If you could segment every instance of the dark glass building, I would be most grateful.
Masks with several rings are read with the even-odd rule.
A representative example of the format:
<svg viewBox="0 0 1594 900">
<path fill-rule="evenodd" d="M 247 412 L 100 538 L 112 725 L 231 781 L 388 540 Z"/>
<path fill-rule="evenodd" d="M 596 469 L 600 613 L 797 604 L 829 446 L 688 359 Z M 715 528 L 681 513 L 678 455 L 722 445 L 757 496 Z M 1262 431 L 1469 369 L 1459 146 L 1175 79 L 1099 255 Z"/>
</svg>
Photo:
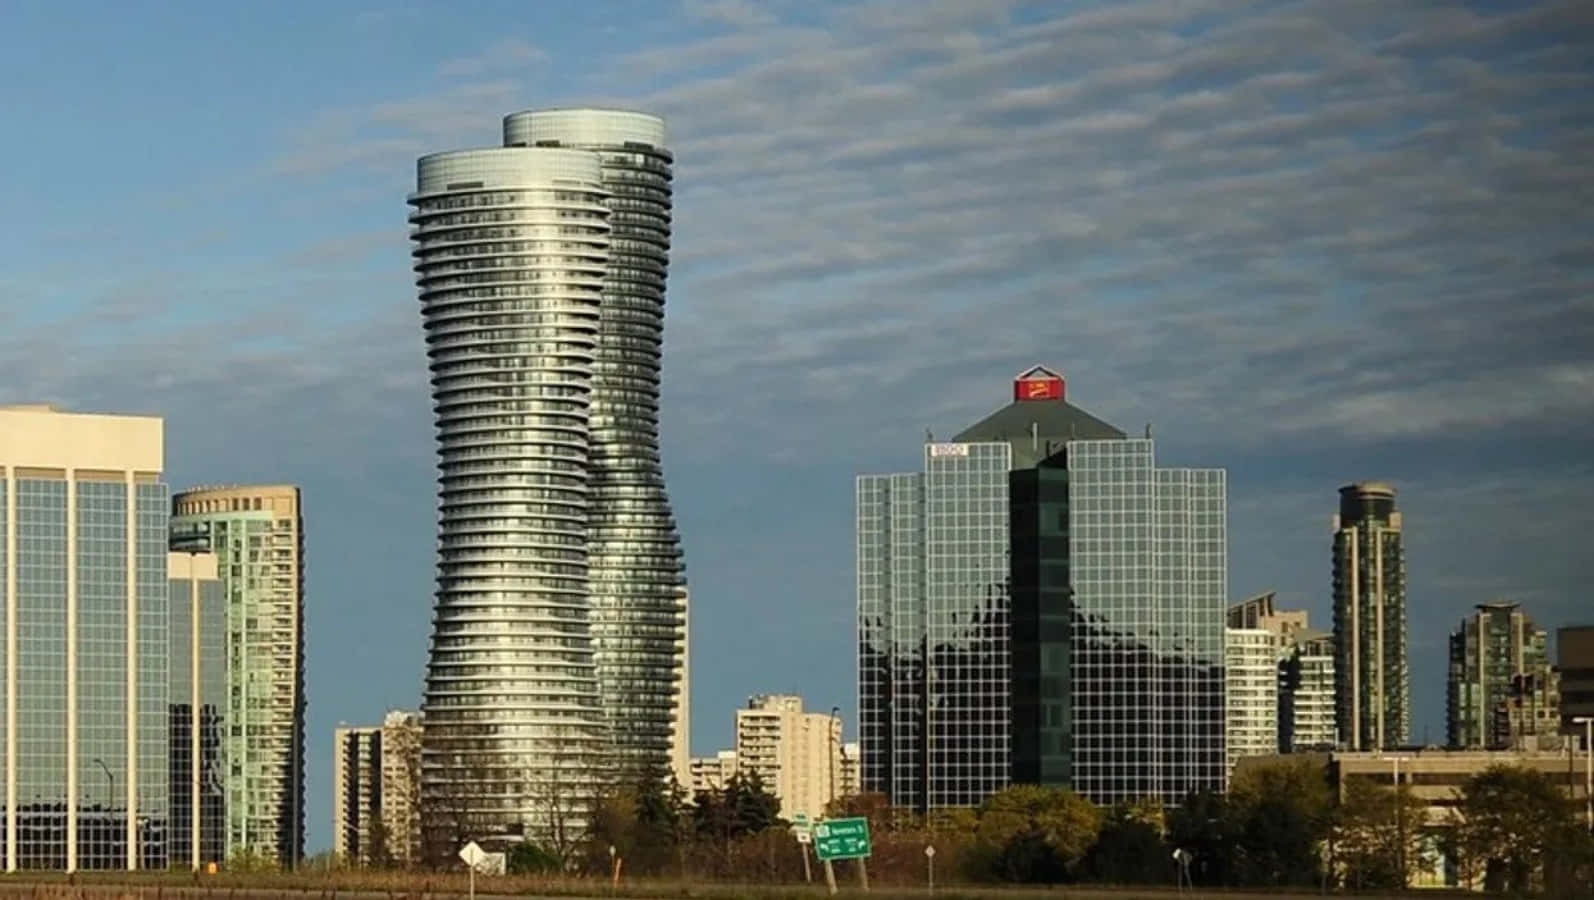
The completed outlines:
<svg viewBox="0 0 1594 900">
<path fill-rule="evenodd" d="M 1395 504 L 1396 489 L 1382 482 L 1361 482 L 1340 488 L 1339 512 L 1334 518 L 1333 571 L 1336 723 L 1345 750 L 1370 751 L 1408 745 L 1411 733 L 1410 678 L 1408 654 L 1402 517 Z"/>
<path fill-rule="evenodd" d="M 1014 402 L 944 443 L 926 444 L 924 473 L 864 476 L 858 481 L 859 704 L 864 790 L 886 792 L 896 804 L 920 809 L 973 804 L 1010 783 L 1068 784 L 1099 803 L 1154 798 L 1171 804 L 1198 788 L 1222 789 L 1225 769 L 1223 660 L 1226 595 L 1226 491 L 1223 471 L 1157 468 L 1150 438 L 1136 439 L 1065 401 L 1062 377 L 1038 367 L 1015 380 Z"/>
</svg>

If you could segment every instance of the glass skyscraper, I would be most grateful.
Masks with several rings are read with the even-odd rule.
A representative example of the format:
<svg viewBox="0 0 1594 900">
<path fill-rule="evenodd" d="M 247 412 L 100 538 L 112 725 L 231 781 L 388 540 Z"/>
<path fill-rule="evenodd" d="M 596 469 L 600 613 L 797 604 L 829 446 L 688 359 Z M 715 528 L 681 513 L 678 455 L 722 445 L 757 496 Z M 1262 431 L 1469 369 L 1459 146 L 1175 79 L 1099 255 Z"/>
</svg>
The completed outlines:
<svg viewBox="0 0 1594 900">
<path fill-rule="evenodd" d="M 4 772 L 4 822 L 0 843 L 6 869 L 113 869 L 164 868 L 168 859 L 169 596 L 167 578 L 168 489 L 161 481 L 164 427 L 157 418 L 70 414 L 45 407 L 0 407 L 0 507 L 4 538 L 0 543 L 0 583 L 3 587 L 3 720 L 0 724 L 0 749 Z"/>
<path fill-rule="evenodd" d="M 1038 367 L 1014 380 L 1014 402 L 944 443 L 926 444 L 924 473 L 860 477 L 858 483 L 859 709 L 864 787 L 915 809 L 974 804 L 1010 782 L 1071 785 L 1097 802 L 1154 798 L 1175 804 L 1192 789 L 1222 789 L 1225 771 L 1223 654 L 1226 593 L 1226 494 L 1223 471 L 1157 468 L 1150 439 L 1136 439 L 1066 402 L 1060 375 Z"/>
<path fill-rule="evenodd" d="M 432 376 L 441 471 L 438 591 L 424 705 L 422 796 L 427 854 L 438 859 L 467 839 L 564 841 L 580 833 L 597 780 L 623 768 L 668 767 L 683 666 L 684 593 L 679 541 L 664 490 L 658 450 L 659 365 L 670 228 L 670 159 L 663 122 L 645 114 L 607 110 L 553 110 L 512 114 L 504 122 L 505 147 L 434 154 L 420 159 L 412 216 L 415 263 Z"/>
<path fill-rule="evenodd" d="M 228 697 L 219 717 L 225 744 L 220 752 L 227 763 L 224 806 L 227 817 L 224 852 L 249 851 L 292 868 L 303 855 L 304 760 L 303 525 L 300 490 L 292 485 L 206 487 L 182 492 L 173 497 L 172 540 L 176 546 L 205 546 L 216 556 L 225 606 Z"/>
</svg>

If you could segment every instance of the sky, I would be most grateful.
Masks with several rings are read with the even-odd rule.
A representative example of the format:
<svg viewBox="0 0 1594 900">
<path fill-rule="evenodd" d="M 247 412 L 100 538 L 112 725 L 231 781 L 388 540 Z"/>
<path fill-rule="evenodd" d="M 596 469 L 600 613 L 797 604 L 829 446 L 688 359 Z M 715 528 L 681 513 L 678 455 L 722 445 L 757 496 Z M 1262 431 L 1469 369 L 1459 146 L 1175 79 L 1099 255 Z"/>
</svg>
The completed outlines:
<svg viewBox="0 0 1594 900">
<path fill-rule="evenodd" d="M 310 849 L 330 844 L 331 730 L 418 703 L 429 627 L 436 513 L 431 407 L 405 218 L 417 155 L 498 142 L 502 114 L 547 105 L 617 104 L 666 116 L 676 157 L 676 231 L 667 313 L 662 443 L 693 596 L 693 751 L 704 755 L 731 743 L 733 709 L 758 692 L 800 692 L 814 709 L 854 709 L 853 479 L 857 473 L 914 470 L 926 430 L 948 435 L 1007 402 L 1011 376 L 1039 363 L 1065 372 L 1071 401 L 1132 432 L 1152 424 L 1160 464 L 1226 467 L 1230 492 L 1230 592 L 1235 600 L 1269 589 L 1328 624 L 1331 518 L 1340 484 L 1372 477 L 1395 482 L 1405 514 L 1417 736 L 1442 741 L 1445 637 L 1475 602 L 1518 599 L 1546 627 L 1594 617 L 1594 15 L 1586 2 L 1484 3 L 928 0 L 845 3 L 731 0 L 242 4 L 10 0 L 0 32 L 0 164 L 10 183 L 0 259 L 0 401 L 164 415 L 171 485 L 290 481 L 306 492 Z"/>
</svg>

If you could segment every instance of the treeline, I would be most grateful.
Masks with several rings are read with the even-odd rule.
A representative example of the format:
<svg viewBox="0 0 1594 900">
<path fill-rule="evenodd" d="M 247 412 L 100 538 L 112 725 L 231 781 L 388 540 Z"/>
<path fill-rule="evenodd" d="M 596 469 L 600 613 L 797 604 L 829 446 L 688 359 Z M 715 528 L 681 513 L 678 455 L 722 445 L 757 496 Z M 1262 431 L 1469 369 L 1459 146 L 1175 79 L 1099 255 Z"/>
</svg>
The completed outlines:
<svg viewBox="0 0 1594 900">
<path fill-rule="evenodd" d="M 1351 779 L 1342 798 L 1335 795 L 1318 761 L 1302 758 L 1240 771 L 1227 795 L 1197 793 L 1173 810 L 1145 802 L 1101 809 L 1068 789 L 1016 785 L 995 795 L 978 809 L 946 809 L 922 817 L 890 806 L 877 794 L 839 800 L 827 815 L 868 817 L 875 851 L 868 863 L 871 880 L 899 885 L 924 884 L 931 864 L 924 849 L 933 846 L 937 882 L 1043 884 L 1082 882 L 1172 885 L 1184 877 L 1192 886 L 1382 889 L 1406 887 L 1416 871 L 1433 871 L 1443 854 L 1462 878 L 1490 889 L 1583 896 L 1594 890 L 1594 841 L 1582 821 L 1582 808 L 1548 777 L 1532 770 L 1500 766 L 1477 775 L 1460 788 L 1447 818 L 1432 821 L 1422 800 L 1367 779 Z M 753 778 L 735 778 L 722 790 L 690 796 L 678 786 L 650 776 L 609 794 L 595 808 L 587 836 L 566 859 L 528 845 L 512 853 L 509 867 L 517 873 L 571 869 L 609 877 L 617 864 L 626 876 L 789 882 L 804 878 L 804 850 L 778 815 L 778 801 Z"/>
</svg>

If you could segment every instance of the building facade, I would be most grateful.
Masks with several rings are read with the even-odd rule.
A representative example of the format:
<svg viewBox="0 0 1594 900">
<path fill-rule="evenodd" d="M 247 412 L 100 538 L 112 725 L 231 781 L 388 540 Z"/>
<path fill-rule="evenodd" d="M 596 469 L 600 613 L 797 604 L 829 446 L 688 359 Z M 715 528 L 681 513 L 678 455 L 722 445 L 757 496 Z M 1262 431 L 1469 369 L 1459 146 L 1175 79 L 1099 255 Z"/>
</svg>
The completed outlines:
<svg viewBox="0 0 1594 900">
<path fill-rule="evenodd" d="M 340 726 L 334 732 L 333 784 L 333 852 L 340 861 L 358 866 L 407 866 L 419 861 L 421 833 L 420 784 L 421 724 L 418 713 L 391 710 L 381 726 Z"/>
<path fill-rule="evenodd" d="M 848 742 L 842 745 L 838 778 L 837 793 L 839 798 L 848 798 L 856 796 L 862 792 L 861 771 L 861 748 L 858 742 Z"/>
<path fill-rule="evenodd" d="M 380 812 L 386 857 L 391 864 L 409 866 L 421 862 L 421 752 L 423 732 L 421 717 L 417 712 L 394 710 L 386 714 L 381 730 L 381 808 Z"/>
<path fill-rule="evenodd" d="M 1582 730 L 1573 721 L 1578 718 L 1594 718 L 1594 625 L 1560 627 L 1557 632 L 1556 657 L 1559 671 L 1561 715 L 1563 729 L 1570 731 Z"/>
<path fill-rule="evenodd" d="M 604 272 L 597 344 L 591 364 L 587 447 L 588 483 L 587 536 L 589 594 L 601 696 L 617 765 L 636 771 L 670 765 L 679 685 L 684 681 L 681 633 L 686 596 L 680 539 L 665 487 L 659 444 L 660 379 L 672 214 L 672 155 L 664 122 L 656 116 L 630 111 L 598 109 L 555 109 L 513 113 L 503 120 L 505 147 L 575 148 L 596 154 L 609 209 L 610 245 Z"/>
<path fill-rule="evenodd" d="M 226 817 L 225 716 L 228 702 L 226 600 L 215 555 L 192 543 L 174 547 L 167 560 L 170 589 L 170 631 L 169 768 L 170 804 L 169 861 L 172 868 L 185 867 L 197 872 L 213 863 L 220 865 L 226 859 Z"/>
<path fill-rule="evenodd" d="M 1223 663 L 1226 583 L 1226 496 L 1223 471 L 1159 468 L 1150 438 L 1136 439 L 1067 402 L 1062 377 L 1038 366 L 1013 380 L 1013 402 L 945 442 L 926 443 L 921 473 L 861 476 L 857 485 L 860 740 L 863 790 L 886 793 L 897 805 L 920 809 L 973 805 L 1012 782 L 1071 785 L 1099 803 L 1156 796 L 1172 803 L 1196 788 L 1222 789 L 1225 771 Z"/>
<path fill-rule="evenodd" d="M 1279 751 L 1279 638 L 1274 632 L 1261 628 L 1231 628 L 1226 629 L 1225 707 L 1227 759 L 1230 772 L 1240 757 L 1273 755 Z"/>
<path fill-rule="evenodd" d="M 1411 737 L 1410 675 L 1408 654 L 1405 582 L 1406 576 L 1401 513 L 1395 508 L 1396 489 L 1382 482 L 1364 482 L 1341 487 L 1339 513 L 1334 517 L 1333 568 L 1336 722 L 1341 741 L 1350 751 L 1368 751 L 1406 745 Z"/>
<path fill-rule="evenodd" d="M 380 856 L 376 846 L 381 839 L 380 818 L 382 803 L 382 782 L 381 775 L 382 735 L 380 727 L 357 727 L 341 726 L 334 731 L 333 786 L 333 853 L 340 863 L 355 865 L 369 865 Z"/>
<path fill-rule="evenodd" d="M 1339 745 L 1335 699 L 1335 657 L 1333 636 L 1324 632 L 1307 629 L 1299 633 L 1280 665 L 1280 726 L 1279 749 L 1283 753 L 1330 750 Z"/>
<path fill-rule="evenodd" d="M 293 868 L 302 857 L 304 833 L 304 530 L 300 489 L 289 485 L 205 487 L 182 492 L 173 497 L 172 541 L 204 543 L 216 557 L 226 603 L 229 702 L 224 714 L 225 729 L 227 854 L 246 850 Z"/>
<path fill-rule="evenodd" d="M 1516 603 L 1478 604 L 1475 613 L 1462 621 L 1450 636 L 1447 688 L 1447 744 L 1454 749 L 1493 749 L 1510 746 L 1511 701 L 1526 689 L 1528 720 L 1531 725 L 1535 698 L 1545 699 L 1550 664 L 1547 632 L 1536 627 Z"/>
<path fill-rule="evenodd" d="M 168 488 L 163 482 L 163 424 L 159 418 L 66 413 L 47 406 L 0 407 L 0 585 L 4 589 L 3 694 L 4 819 L 0 850 L 7 871 L 165 868 L 169 862 L 169 590 L 167 564 Z"/>
<path fill-rule="evenodd" d="M 757 778 L 764 788 L 780 800 L 780 816 L 789 820 L 800 814 L 815 820 L 822 818 L 829 803 L 838 798 L 842 761 L 842 724 L 839 715 L 804 712 L 802 697 L 786 695 L 761 695 L 749 699 L 747 707 L 736 711 L 735 774 Z"/>
<path fill-rule="evenodd" d="M 680 679 L 675 689 L 675 699 L 672 720 L 672 737 L 670 757 L 670 772 L 681 787 L 688 787 L 692 784 L 690 738 L 690 652 L 689 607 L 686 587 L 681 587 L 680 592 L 680 618 L 679 635 Z"/>
<path fill-rule="evenodd" d="M 684 785 L 694 794 L 722 790 L 737 773 L 737 756 L 735 750 L 722 750 L 710 757 L 693 757 L 690 762 L 690 781 Z"/>
<path fill-rule="evenodd" d="M 598 155 L 579 150 L 508 148 L 449 152 L 421 158 L 411 218 L 439 441 L 440 526 L 436 606 L 423 705 L 423 827 L 428 859 L 449 860 L 466 840 L 514 842 L 585 822 L 565 814 L 594 796 L 610 744 L 598 680 L 589 574 L 591 392 L 611 242 L 608 199 Z"/>
</svg>

